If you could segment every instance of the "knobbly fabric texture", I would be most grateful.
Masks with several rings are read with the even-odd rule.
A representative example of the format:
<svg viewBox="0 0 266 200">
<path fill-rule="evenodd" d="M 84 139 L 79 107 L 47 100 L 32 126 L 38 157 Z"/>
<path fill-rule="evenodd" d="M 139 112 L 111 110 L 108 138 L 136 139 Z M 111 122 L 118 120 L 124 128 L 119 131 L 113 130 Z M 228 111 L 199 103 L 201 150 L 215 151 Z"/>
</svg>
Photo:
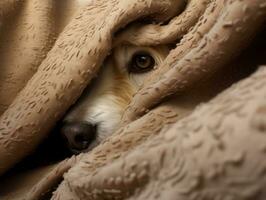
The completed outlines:
<svg viewBox="0 0 266 200">
<path fill-rule="evenodd" d="M 112 47 L 124 44 L 151 46 L 166 44 L 176 44 L 162 65 L 158 67 L 134 96 L 123 116 L 120 127 L 113 135 L 93 150 L 65 160 L 49 169 L 24 191 L 14 188 L 14 193 L 4 194 L 3 199 L 52 199 L 56 200 L 115 199 L 180 199 L 184 200 L 203 199 L 231 199 L 235 200 L 254 199 L 266 199 L 266 167 L 265 157 L 266 149 L 266 61 L 265 36 L 266 0 L 261 0 L 117 0 L 101 0 L 83 1 L 79 4 L 73 0 L 1 0 L 0 5 L 0 116 L 0 174 L 2 175 L 33 151 L 49 133 L 56 123 L 77 99 L 96 74 L 107 55 L 111 53 Z M 221 90 L 215 90 L 212 95 L 205 95 L 203 91 L 220 86 Z M 207 80 L 206 85 L 197 86 Z M 234 86 L 224 84 L 229 81 Z"/>
</svg>

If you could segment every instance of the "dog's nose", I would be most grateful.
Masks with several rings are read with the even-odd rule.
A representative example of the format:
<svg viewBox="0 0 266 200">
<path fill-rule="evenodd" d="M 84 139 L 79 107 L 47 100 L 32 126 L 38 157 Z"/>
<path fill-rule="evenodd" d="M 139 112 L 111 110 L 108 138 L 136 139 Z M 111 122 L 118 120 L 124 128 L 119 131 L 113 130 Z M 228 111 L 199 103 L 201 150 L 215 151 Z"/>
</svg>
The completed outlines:
<svg viewBox="0 0 266 200">
<path fill-rule="evenodd" d="M 85 122 L 67 122 L 63 124 L 61 128 L 61 133 L 67 140 L 69 146 L 72 151 L 79 152 L 87 149 L 92 141 L 95 139 L 96 135 L 96 129 L 95 125 Z"/>
</svg>

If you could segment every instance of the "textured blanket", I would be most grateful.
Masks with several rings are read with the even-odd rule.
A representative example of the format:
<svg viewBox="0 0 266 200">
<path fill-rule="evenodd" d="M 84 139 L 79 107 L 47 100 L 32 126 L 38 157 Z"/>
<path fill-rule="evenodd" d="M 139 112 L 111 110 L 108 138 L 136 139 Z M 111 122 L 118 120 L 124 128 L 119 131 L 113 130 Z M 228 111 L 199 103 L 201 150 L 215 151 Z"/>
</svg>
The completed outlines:
<svg viewBox="0 0 266 200">
<path fill-rule="evenodd" d="M 113 47 L 126 43 L 142 46 L 152 46 L 164 44 L 175 44 L 163 64 L 158 67 L 134 96 L 123 116 L 119 130 L 92 151 L 75 156 L 42 170 L 30 170 L 12 180 L 0 179 L 0 199 L 52 199 L 56 200 L 115 199 L 138 199 L 223 200 L 266 199 L 266 107 L 266 63 L 265 34 L 266 0 L 96 0 L 86 1 L 66 0 L 0 0 L 0 174 L 3 178 L 9 170 L 33 152 L 46 137 L 71 105 L 78 99 L 82 92 L 96 75 L 104 60 L 112 51 Z M 204 96 L 204 91 L 214 87 L 213 95 Z"/>
</svg>

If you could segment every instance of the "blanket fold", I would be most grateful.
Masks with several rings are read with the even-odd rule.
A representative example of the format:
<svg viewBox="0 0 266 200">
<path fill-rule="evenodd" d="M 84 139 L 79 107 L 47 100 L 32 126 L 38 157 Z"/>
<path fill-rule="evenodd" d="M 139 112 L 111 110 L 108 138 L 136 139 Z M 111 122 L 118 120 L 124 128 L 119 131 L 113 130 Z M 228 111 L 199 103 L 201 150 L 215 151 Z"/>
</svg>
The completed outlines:
<svg viewBox="0 0 266 200">
<path fill-rule="evenodd" d="M 139 46 L 154 46 L 164 44 L 174 46 L 161 66 L 155 70 L 136 94 L 124 114 L 119 129 L 109 138 L 90 152 L 84 153 L 65 160 L 51 168 L 30 188 L 15 197 L 10 194 L 4 197 L 8 199 L 22 199 L 29 200 L 50 198 L 55 200 L 86 199 L 199 199 L 265 199 L 266 195 L 264 186 L 266 182 L 264 158 L 265 154 L 266 100 L 265 40 L 259 33 L 265 32 L 266 6 L 265 0 L 164 0 L 129 0 L 125 1 L 113 0 L 80 1 L 74 0 L 1 0 L 0 5 L 0 143 L 0 175 L 4 174 L 37 148 L 72 104 L 78 99 L 82 92 L 96 75 L 106 57 L 112 52 L 112 48 L 124 44 L 131 44 Z M 204 96 L 204 89 L 213 87 L 219 85 L 211 96 Z M 228 86 L 223 83 L 223 78 L 230 79 Z"/>
<path fill-rule="evenodd" d="M 166 20 L 174 14 L 181 3 L 173 1 L 157 1 L 137 3 L 133 1 L 115 3 L 102 1 L 95 4 L 89 5 L 84 9 L 80 8 L 69 25 L 62 32 L 47 56 L 42 62 L 35 74 L 31 78 L 6 111 L 0 116 L 0 128 L 2 136 L 0 140 L 0 173 L 3 172 L 26 155 L 36 147 L 66 110 L 79 96 L 83 90 L 97 71 L 103 60 L 111 49 L 112 36 L 120 26 L 123 26 L 135 19 L 151 15 L 155 15 L 155 20 Z M 47 2 L 41 2 L 42 10 L 46 11 L 46 4 L 51 5 Z M 28 1 L 28 5 L 34 4 L 34 1 Z M 35 12 L 38 17 L 38 9 L 34 9 Z M 140 11 L 136 14 L 135 9 Z M 27 40 L 32 37 L 26 36 Z M 34 27 L 31 23 L 29 27 Z M 36 19 L 32 17 L 29 19 Z"/>
</svg>

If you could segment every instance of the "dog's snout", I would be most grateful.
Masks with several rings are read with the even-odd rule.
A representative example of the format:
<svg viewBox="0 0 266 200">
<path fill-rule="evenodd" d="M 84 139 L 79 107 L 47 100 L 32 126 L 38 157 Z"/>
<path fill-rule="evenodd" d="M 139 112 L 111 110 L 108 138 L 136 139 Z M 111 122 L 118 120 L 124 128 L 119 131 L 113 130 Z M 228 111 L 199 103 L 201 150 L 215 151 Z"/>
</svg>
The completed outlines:
<svg viewBox="0 0 266 200">
<path fill-rule="evenodd" d="M 76 152 L 80 152 L 87 149 L 91 143 L 92 143 L 96 136 L 96 126 L 87 122 L 67 122 L 63 124 L 61 128 L 61 133 L 67 140 L 69 146 L 71 150 Z"/>
</svg>

